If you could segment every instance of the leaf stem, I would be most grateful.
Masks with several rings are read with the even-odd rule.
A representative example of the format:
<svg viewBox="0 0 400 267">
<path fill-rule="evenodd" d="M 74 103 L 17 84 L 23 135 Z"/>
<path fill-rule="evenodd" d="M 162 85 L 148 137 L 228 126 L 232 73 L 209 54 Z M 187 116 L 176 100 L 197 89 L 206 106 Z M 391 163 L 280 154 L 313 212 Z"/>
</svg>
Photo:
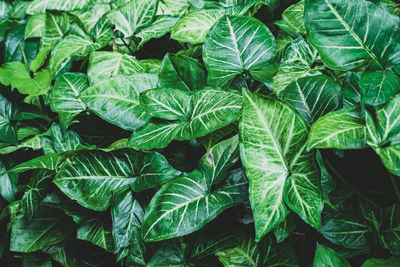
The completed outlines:
<svg viewBox="0 0 400 267">
<path fill-rule="evenodd" d="M 377 209 L 380 209 L 379 205 L 378 205 L 363 194 L 355 187 L 344 178 L 333 166 L 328 160 L 325 160 L 325 163 L 328 168 L 333 172 L 335 176 L 355 193 L 362 199 L 367 202 L 372 206 Z"/>
<path fill-rule="evenodd" d="M 133 57 L 134 53 L 129 46 L 125 41 L 123 38 L 120 38 L 125 46 L 130 52 Z"/>
<path fill-rule="evenodd" d="M 25 66 L 29 69 L 28 63 L 27 60 L 24 50 L 23 51 L 22 45 L 20 41 L 18 41 L 19 45 L 23 58 Z"/>
<path fill-rule="evenodd" d="M 393 188 L 395 192 L 397 199 L 398 197 L 399 203 L 400 201 L 400 192 L 397 182 L 395 180 L 393 175 L 389 172 L 389 176 L 391 181 L 393 185 Z"/>
</svg>

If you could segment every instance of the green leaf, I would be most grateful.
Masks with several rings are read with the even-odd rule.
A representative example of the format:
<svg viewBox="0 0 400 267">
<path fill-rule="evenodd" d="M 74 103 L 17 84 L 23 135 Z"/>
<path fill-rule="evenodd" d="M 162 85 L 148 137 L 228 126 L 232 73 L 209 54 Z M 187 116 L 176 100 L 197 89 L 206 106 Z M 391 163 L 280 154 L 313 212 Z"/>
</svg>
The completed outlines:
<svg viewBox="0 0 400 267">
<path fill-rule="evenodd" d="M 43 146 L 44 146 L 45 153 L 60 153 L 73 150 L 76 150 L 83 147 L 81 144 L 81 139 L 75 132 L 70 130 L 64 132 L 62 128 L 58 124 L 53 123 L 50 129 L 50 134 L 49 138 L 44 138 L 45 141 Z"/>
<path fill-rule="evenodd" d="M 64 36 L 64 34 L 68 32 L 70 25 L 70 20 L 68 15 L 64 13 L 46 12 L 44 30 L 43 37 L 41 41 L 41 45 L 42 49 L 45 47 L 49 47 L 53 48 L 56 43 Z"/>
<path fill-rule="evenodd" d="M 399 119 L 400 115 L 400 95 L 397 95 L 384 105 L 376 108 L 374 108 L 374 114 L 366 113 L 366 122 L 368 135 L 367 139 L 368 145 L 370 145 L 380 157 L 386 168 L 395 175 L 400 176 L 400 123 Z"/>
<path fill-rule="evenodd" d="M 171 54 L 166 54 L 161 64 L 159 76 L 159 83 L 160 87 L 166 87 L 179 89 L 186 90 L 191 90 L 202 89 L 206 84 L 206 74 L 202 66 L 198 61 L 186 56 L 175 55 Z"/>
<path fill-rule="evenodd" d="M 278 97 L 284 89 L 290 84 L 294 82 L 298 79 L 302 77 L 318 75 L 322 74 L 321 72 L 324 68 L 323 66 L 319 66 L 316 64 L 320 62 L 320 58 L 317 50 L 313 46 L 309 45 L 303 37 L 300 37 L 292 41 L 283 50 L 282 53 L 282 60 L 279 66 L 279 70 L 277 74 L 273 77 L 273 88 Z"/>
<path fill-rule="evenodd" d="M 123 54 L 116 52 L 112 52 L 100 51 L 91 53 L 87 72 L 89 79 L 91 85 L 95 85 L 99 83 L 107 80 L 116 76 L 120 74 L 124 74 L 129 75 L 138 72 L 144 72 L 144 69 L 139 62 L 135 57 Z"/>
<path fill-rule="evenodd" d="M 34 38 L 39 38 L 43 37 L 45 26 L 46 15 L 44 14 L 37 14 L 39 15 L 34 15 L 30 17 L 29 18 L 27 24 L 25 28 L 25 33 L 24 37 L 25 39 Z"/>
<path fill-rule="evenodd" d="M 135 250 L 140 251 L 143 253 L 145 249 L 141 236 L 141 226 L 144 216 L 144 212 L 141 206 L 129 189 L 125 188 L 120 188 L 113 192 L 113 204 L 111 210 L 113 228 L 112 232 L 115 245 L 115 253 L 119 253 L 123 249 L 129 246 L 136 247 Z"/>
<path fill-rule="evenodd" d="M 0 160 L 0 195 L 9 202 L 11 202 L 15 200 L 15 193 L 16 195 L 18 189 L 17 187 L 18 179 L 18 175 L 14 173 L 7 173 L 4 165 Z"/>
<path fill-rule="evenodd" d="M 361 118 L 357 107 L 350 107 L 340 110 L 331 112 L 320 118 L 311 126 L 310 132 L 308 138 L 307 145 L 309 149 L 318 148 L 354 149 L 367 148 L 367 134 L 365 124 Z"/>
<path fill-rule="evenodd" d="M 222 10 L 214 9 L 207 9 L 205 10 L 196 11 L 188 14 L 178 21 L 172 29 L 171 34 L 171 38 L 180 42 L 194 44 L 200 44 L 204 42 L 207 34 L 210 29 L 218 20 L 218 19 L 224 15 L 224 13 Z"/>
<path fill-rule="evenodd" d="M 86 32 L 91 33 L 93 30 L 96 24 L 104 14 L 111 10 L 111 6 L 108 4 L 97 3 L 92 6 L 87 6 L 85 10 L 81 10 L 73 11 L 72 13 L 77 16 L 82 23 Z"/>
<path fill-rule="evenodd" d="M 246 194 L 247 182 L 242 171 L 236 174 L 232 172 L 232 179 L 228 177 L 226 183 L 222 184 L 218 189 L 212 190 L 208 188 L 204 176 L 199 172 L 195 171 L 190 174 L 179 177 L 163 186 L 155 195 L 149 205 L 146 211 L 142 228 L 142 235 L 145 240 L 153 242 L 172 238 L 185 235 L 193 232 L 199 229 L 212 220 L 223 211 L 228 208 L 237 205 L 246 199 Z"/>
<path fill-rule="evenodd" d="M 311 124 L 324 114 L 336 109 L 340 106 L 341 98 L 341 90 L 340 86 L 329 78 L 323 75 L 319 75 L 317 76 L 303 77 L 290 84 L 281 92 L 280 96 L 282 100 L 289 104 L 297 110 L 309 124 Z"/>
<path fill-rule="evenodd" d="M 270 81 L 275 71 L 273 60 L 276 48 L 274 36 L 266 26 L 255 18 L 241 16 L 223 16 L 210 30 L 206 38 L 203 48 L 203 59 L 208 71 L 208 81 L 211 85 L 215 85 L 221 87 L 227 87 L 236 76 L 249 72 L 253 78 L 262 82 Z"/>
<path fill-rule="evenodd" d="M 225 266 L 239 266 L 254 267 L 261 266 L 262 255 L 258 246 L 254 239 L 244 239 L 241 244 L 235 247 L 216 253 L 220 262 Z"/>
<path fill-rule="evenodd" d="M 341 267 L 350 267 L 350 265 L 343 257 L 338 254 L 333 250 L 323 245 L 317 243 L 317 247 L 314 260 L 313 266 L 316 267 L 330 267 L 334 266 Z"/>
<path fill-rule="evenodd" d="M 385 209 L 383 215 L 383 221 L 381 226 L 380 239 L 383 248 L 388 249 L 392 255 L 400 256 L 400 214 L 399 216 L 400 207 L 397 203 Z"/>
<path fill-rule="evenodd" d="M 121 74 L 108 79 L 105 79 L 101 82 L 84 90 L 79 97 L 88 108 L 103 119 L 126 130 L 135 130 L 147 123 L 150 118 L 139 102 L 139 92 L 134 82 L 134 76 Z"/>
<path fill-rule="evenodd" d="M 191 140 L 195 138 L 203 136 L 227 125 L 238 119 L 241 106 L 241 96 L 235 93 L 218 90 L 206 89 L 192 92 L 175 89 L 164 88 L 146 91 L 141 97 L 141 101 L 145 104 L 145 108 L 148 109 L 151 115 L 158 118 L 181 118 L 181 119 L 169 122 L 165 122 L 149 123 L 132 134 L 129 142 L 129 146 L 144 149 L 160 148 L 165 147 L 173 140 Z M 185 101 L 190 97 L 190 103 Z"/>
<path fill-rule="evenodd" d="M 333 243 L 340 246 L 351 249 L 359 249 L 366 248 L 367 246 L 368 237 L 372 232 L 370 228 L 358 215 L 353 212 L 340 212 L 325 222 L 319 232 L 328 240 Z"/>
<path fill-rule="evenodd" d="M 50 94 L 50 104 L 52 111 L 59 113 L 60 121 L 61 126 L 65 129 L 69 126 L 74 117 L 86 109 L 86 106 L 78 97 L 82 91 L 84 91 L 88 86 L 88 80 L 86 75 L 82 73 L 65 73 L 58 75 Z"/>
<path fill-rule="evenodd" d="M 102 44 L 93 42 L 92 38 L 81 29 L 75 24 L 72 24 L 69 34 L 65 37 L 57 44 L 52 52 L 52 55 L 50 59 L 49 66 L 52 71 L 54 75 L 58 74 L 62 69 L 71 59 L 71 57 L 81 58 L 87 56 L 93 51 L 101 48 L 107 44 L 107 43 Z"/>
<path fill-rule="evenodd" d="M 304 220 L 316 229 L 321 228 L 321 220 L 320 215 L 323 207 L 322 194 L 320 187 L 319 173 L 316 166 L 314 153 L 306 152 L 306 142 L 308 133 L 307 124 L 301 116 L 289 106 L 278 100 L 243 91 L 244 96 L 243 103 L 243 112 L 239 127 L 241 159 L 246 171 L 249 182 L 250 203 L 252 207 L 256 232 L 256 240 L 258 241 L 271 230 L 284 221 L 289 211 L 288 207 L 294 211 Z"/>
<path fill-rule="evenodd" d="M 112 227 L 110 218 L 103 216 L 98 217 L 89 218 L 78 227 L 77 232 L 77 239 L 84 240 L 88 241 L 104 249 L 109 252 L 113 252 L 114 245 L 111 231 Z"/>
<path fill-rule="evenodd" d="M 153 20 L 156 13 L 159 0 L 134 0 L 128 2 L 117 9 L 112 11 L 107 14 L 107 18 L 115 25 L 116 30 L 122 32 L 125 38 L 133 36 L 138 30 L 152 23 Z"/>
<path fill-rule="evenodd" d="M 181 18 L 174 16 L 163 15 L 161 16 L 157 16 L 154 23 L 142 29 L 136 36 L 137 37 L 141 39 L 138 45 L 138 47 L 142 47 L 145 43 L 154 38 L 160 38 L 170 32 L 173 27 L 178 21 Z"/>
<path fill-rule="evenodd" d="M 293 5 L 292 5 L 283 12 L 282 15 L 283 20 L 300 35 L 304 35 L 306 33 L 306 29 L 305 29 L 303 17 L 304 17 L 304 1 L 299 1 L 299 2 Z"/>
<path fill-rule="evenodd" d="M 374 106 L 386 103 L 391 97 L 399 93 L 400 93 L 400 79 L 393 71 L 389 70 L 385 71 L 376 71 L 372 72 L 366 71 L 361 75 L 360 84 L 362 94 L 362 98 L 365 103 Z"/>
<path fill-rule="evenodd" d="M 71 234 L 74 229 L 72 221 L 59 210 L 51 206 L 46 206 L 42 205 L 39 209 L 36 217 L 29 221 L 26 221 L 23 214 L 18 215 L 13 224 L 11 234 L 10 251 L 19 252 L 33 252 L 44 248 L 45 246 L 57 243 L 64 239 Z"/>
<path fill-rule="evenodd" d="M 400 263 L 400 259 L 392 256 L 390 257 L 385 259 L 383 258 L 371 258 L 367 260 L 363 263 L 362 267 L 395 267 L 399 265 Z"/>
<path fill-rule="evenodd" d="M 390 13 L 388 9 L 366 0 L 353 1 L 345 0 L 306 0 L 304 20 L 307 31 L 308 39 L 318 50 L 324 63 L 331 69 L 340 70 L 350 70 L 358 67 L 364 64 L 371 63 L 373 68 L 384 69 L 400 63 L 400 30 L 397 26 L 400 22 L 400 18 Z"/>
<path fill-rule="evenodd" d="M 283 222 L 275 228 L 274 227 L 273 232 L 278 243 L 280 243 L 284 241 L 285 239 L 289 237 L 296 227 L 296 217 L 292 214 L 294 213 L 289 213 L 289 214 Z"/>
<path fill-rule="evenodd" d="M 7 99 L 4 95 L 0 93 L 0 141 L 12 143 L 15 143 L 17 140 L 17 132 L 15 127 L 11 121 L 12 119 L 16 114 L 16 109 L 14 104 Z M 0 75 L 0 79 L 1 81 L 1 77 Z"/>
<path fill-rule="evenodd" d="M 168 163 L 164 157 L 159 154 L 154 152 L 144 153 L 135 151 L 131 149 L 122 149 L 109 152 L 97 151 L 82 151 L 78 152 L 67 159 L 60 168 L 55 178 L 54 182 L 61 190 L 64 193 L 72 199 L 76 199 L 79 204 L 87 208 L 98 211 L 104 211 L 111 205 L 111 192 L 115 189 L 130 184 L 135 190 L 140 191 L 157 186 L 177 176 L 181 173 L 173 169 Z"/>
<path fill-rule="evenodd" d="M 30 184 L 29 185 L 28 190 L 26 190 L 21 200 L 21 206 L 23 214 L 30 220 L 35 216 L 39 208 L 40 203 L 45 196 L 45 194 L 49 192 L 51 181 L 54 176 L 54 172 L 48 171 L 43 171 L 39 170 L 32 175 Z"/>
<path fill-rule="evenodd" d="M 37 14 L 44 13 L 48 10 L 70 11 L 78 9 L 81 9 L 87 5 L 90 1 L 91 0 L 54 0 L 50 1 L 46 0 L 34 0 L 29 6 L 27 10 L 27 13 L 31 15 Z"/>
<path fill-rule="evenodd" d="M 47 154 L 37 157 L 13 167 L 7 172 L 12 173 L 10 172 L 20 173 L 35 169 L 37 169 L 56 170 L 60 163 L 64 160 L 64 156 L 60 154 L 56 153 L 50 153 L 52 154 Z"/>
</svg>

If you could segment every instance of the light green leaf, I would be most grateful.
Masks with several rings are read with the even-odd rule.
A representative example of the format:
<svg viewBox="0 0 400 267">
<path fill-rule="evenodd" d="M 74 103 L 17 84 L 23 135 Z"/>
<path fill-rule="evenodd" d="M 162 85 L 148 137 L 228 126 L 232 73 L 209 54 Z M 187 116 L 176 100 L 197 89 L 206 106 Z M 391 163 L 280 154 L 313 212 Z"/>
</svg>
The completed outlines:
<svg viewBox="0 0 400 267">
<path fill-rule="evenodd" d="M 56 170 L 60 163 L 64 160 L 64 156 L 60 154 L 56 153 L 50 153 L 52 154 L 47 154 L 37 157 L 13 167 L 8 171 L 9 173 L 13 172 L 20 173 L 35 169 L 37 169 Z"/>
<path fill-rule="evenodd" d="M 331 112 L 320 118 L 312 125 L 310 131 L 307 143 L 308 149 L 319 148 L 353 149 L 367 148 L 367 134 L 364 121 L 360 118 L 360 114 L 357 107 L 350 107 L 340 110 Z"/>
<path fill-rule="evenodd" d="M 134 0 L 128 2 L 117 9 L 112 11 L 107 14 L 107 17 L 115 26 L 118 31 L 122 32 L 125 38 L 133 36 L 140 29 L 151 24 L 156 14 L 158 4 L 159 0 Z"/>
<path fill-rule="evenodd" d="M 226 13 L 221 10 L 215 9 L 207 9 L 205 10 L 196 11 L 188 14 L 178 21 L 172 29 L 171 34 L 171 39 L 177 40 L 179 42 L 194 44 L 200 44 L 204 42 L 207 34 L 211 27 Z"/>
<path fill-rule="evenodd" d="M 57 124 L 53 123 L 50 129 L 50 135 L 48 138 L 46 137 L 43 138 L 44 142 L 43 146 L 45 153 L 60 153 L 73 150 L 76 150 L 84 147 L 81 144 L 81 138 L 75 132 L 71 130 L 65 131 Z"/>
<path fill-rule="evenodd" d="M 283 20 L 300 35 L 304 35 L 306 33 L 306 29 L 305 29 L 303 17 L 304 17 L 304 1 L 300 1 L 293 5 L 292 5 L 283 12 L 282 15 Z"/>
<path fill-rule="evenodd" d="M 78 98 L 79 94 L 83 91 L 88 87 L 88 79 L 86 75 L 82 73 L 74 72 L 76 73 L 64 73 L 57 76 L 54 86 L 50 94 L 50 104 L 52 111 L 59 113 L 60 123 L 65 130 L 69 125 L 74 117 L 86 109 L 86 105 Z"/>
<path fill-rule="evenodd" d="M 129 142 L 129 146 L 144 149 L 160 148 L 165 147 L 173 140 L 191 140 L 195 138 L 203 136 L 227 125 L 238 119 L 240 115 L 241 103 L 241 96 L 235 93 L 218 90 L 207 89 L 195 91 L 180 91 L 176 89 L 163 88 L 146 91 L 141 98 L 152 115 L 156 117 L 163 118 L 172 117 L 181 119 L 169 122 L 165 122 L 149 123 L 132 134 Z M 190 96 L 190 107 L 187 102 L 184 102 L 187 97 L 181 97 L 184 95 Z M 157 112 L 157 105 L 159 109 Z"/>
<path fill-rule="evenodd" d="M 304 220 L 315 228 L 321 228 L 321 220 L 320 215 L 323 207 L 322 194 L 320 187 L 319 171 L 316 166 L 314 153 L 306 152 L 306 143 L 308 132 L 307 125 L 303 118 L 293 109 L 288 105 L 275 99 L 269 98 L 243 91 L 244 96 L 242 117 L 239 126 L 241 159 L 246 171 L 249 182 L 250 203 L 252 207 L 256 231 L 256 241 L 260 240 L 267 233 L 284 221 L 289 211 L 288 207 L 293 210 Z"/>
<path fill-rule="evenodd" d="M 35 73 L 33 79 L 29 77 L 25 78 L 18 79 L 11 82 L 13 86 L 13 87 L 17 88 L 20 93 L 29 95 L 34 96 L 42 95 L 47 93 L 50 89 L 52 78 L 51 70 L 47 69 L 46 70 Z"/>
<path fill-rule="evenodd" d="M 317 243 L 317 247 L 314 260 L 313 266 L 316 267 L 333 267 L 331 266 L 340 267 L 349 267 L 351 266 L 343 257 L 338 254 L 333 250 L 327 247 Z"/>
<path fill-rule="evenodd" d="M 37 14 L 39 15 L 34 15 L 28 18 L 28 20 L 27 24 L 25 28 L 25 33 L 24 37 L 25 39 L 34 38 L 40 38 L 44 35 L 45 23 L 46 15 L 44 14 Z"/>
<path fill-rule="evenodd" d="M 49 47 L 53 48 L 53 47 L 64 35 L 69 29 L 70 25 L 70 21 L 69 16 L 65 13 L 46 12 L 45 19 L 44 32 L 43 37 L 41 41 L 41 45 L 42 49 L 45 47 Z"/>
<path fill-rule="evenodd" d="M 71 11 L 84 8 L 90 1 L 91 0 L 51 0 L 53 1 L 45 0 L 33 0 L 35 1 L 31 2 L 27 10 L 27 13 L 31 15 L 37 14 L 44 13 L 48 10 L 70 11 Z"/>
<path fill-rule="evenodd" d="M 179 89 L 186 90 L 193 90 L 202 89 L 206 84 L 206 75 L 205 71 L 202 66 L 198 61 L 186 56 L 169 54 L 166 54 L 161 64 L 159 76 L 159 83 L 160 87 L 166 87 Z"/>
<path fill-rule="evenodd" d="M 116 52 L 112 52 L 100 51 L 91 53 L 89 60 L 89 64 L 87 72 L 91 85 L 94 85 L 109 79 L 118 75 L 119 74 L 124 74 L 129 75 L 138 72 L 144 72 L 144 68 L 142 67 L 140 63 L 135 57 L 123 54 Z"/>
<path fill-rule="evenodd" d="M 138 47 L 142 47 L 145 43 L 154 38 L 160 38 L 170 32 L 172 28 L 177 22 L 180 18 L 175 16 L 169 16 L 164 15 L 160 16 L 157 16 L 154 23 L 142 29 L 136 36 L 137 37 L 141 39 L 138 45 Z"/>
<path fill-rule="evenodd" d="M 275 71 L 273 60 L 276 48 L 274 36 L 266 26 L 255 18 L 240 16 L 223 16 L 210 30 L 206 38 L 203 48 L 203 59 L 208 71 L 208 82 L 212 85 L 223 87 L 228 86 L 236 76 L 243 74 L 248 71 L 253 78 L 262 82 L 270 81 Z"/>
<path fill-rule="evenodd" d="M 303 77 L 290 84 L 281 92 L 280 96 L 285 102 L 289 104 L 297 110 L 309 124 L 311 124 L 323 115 L 338 108 L 341 102 L 341 89 L 339 85 L 326 76 L 322 75 L 317 76 Z"/>
<path fill-rule="evenodd" d="M 347 0 L 305 0 L 305 13 L 304 20 L 307 31 L 308 39 L 318 50 L 324 63 L 331 69 L 340 70 L 350 70 L 367 63 L 371 63 L 373 68 L 384 69 L 396 65 L 400 63 L 400 29 L 398 26 L 400 22 L 400 18 L 390 13 L 388 9 L 366 0 L 351 1 Z"/>
<path fill-rule="evenodd" d="M 400 78 L 391 70 L 384 71 L 374 71 L 372 72 L 366 71 L 361 75 L 360 82 L 360 86 L 362 94 L 362 98 L 366 104 L 373 105 L 375 106 L 386 103 L 391 97 L 399 93 L 400 93 Z"/>
<path fill-rule="evenodd" d="M 86 31 L 86 32 L 91 33 L 93 30 L 96 24 L 102 16 L 111 10 L 111 6 L 108 4 L 104 4 L 98 3 L 92 6 L 87 6 L 86 10 L 80 10 L 72 12 L 72 14 L 76 15 L 82 23 Z"/>
<path fill-rule="evenodd" d="M 126 130 L 135 130 L 147 123 L 150 118 L 139 102 L 139 92 L 134 82 L 134 76 L 129 76 L 121 74 L 105 80 L 95 85 L 84 90 L 79 97 L 87 106 L 87 107 L 103 119 Z"/>
<path fill-rule="evenodd" d="M 30 221 L 26 221 L 23 214 L 19 214 L 13 223 L 11 234 L 10 251 L 19 252 L 33 252 L 42 249 L 48 245 L 54 244 L 63 240 L 73 232 L 74 226 L 71 220 L 58 209 L 51 206 L 46 206 L 42 205 L 39 209 L 36 216 Z"/>
</svg>

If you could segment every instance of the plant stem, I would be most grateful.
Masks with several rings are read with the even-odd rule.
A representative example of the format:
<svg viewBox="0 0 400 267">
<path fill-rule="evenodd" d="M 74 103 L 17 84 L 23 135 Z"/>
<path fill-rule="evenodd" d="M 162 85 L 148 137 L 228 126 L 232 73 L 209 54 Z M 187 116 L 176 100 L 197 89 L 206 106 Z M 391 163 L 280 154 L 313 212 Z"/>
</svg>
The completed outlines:
<svg viewBox="0 0 400 267">
<path fill-rule="evenodd" d="M 393 175 L 390 172 L 389 175 L 391 181 L 393 185 L 393 188 L 397 197 L 400 203 L 400 191 L 398 186 L 395 180 Z"/>
<path fill-rule="evenodd" d="M 133 57 L 134 53 L 129 46 L 125 41 L 123 38 L 120 38 L 125 46 L 130 52 Z"/>
<path fill-rule="evenodd" d="M 24 51 L 22 47 L 22 45 L 20 41 L 18 41 L 21 52 L 23 57 L 24 63 L 27 68 L 29 68 L 26 56 Z"/>
<path fill-rule="evenodd" d="M 350 183 L 337 171 L 336 170 L 328 160 L 325 160 L 325 163 L 328 168 L 334 173 L 337 178 L 338 178 L 348 187 L 362 199 L 369 203 L 372 206 L 377 209 L 380 209 L 379 205 L 378 205 L 371 200 L 363 194 L 355 187 Z"/>
</svg>

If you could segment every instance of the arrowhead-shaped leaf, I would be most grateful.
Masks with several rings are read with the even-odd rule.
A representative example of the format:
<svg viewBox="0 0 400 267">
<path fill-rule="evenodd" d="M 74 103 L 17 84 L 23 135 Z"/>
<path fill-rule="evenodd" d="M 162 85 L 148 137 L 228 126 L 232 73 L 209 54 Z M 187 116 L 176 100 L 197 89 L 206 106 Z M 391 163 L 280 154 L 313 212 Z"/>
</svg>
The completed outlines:
<svg viewBox="0 0 400 267">
<path fill-rule="evenodd" d="M 319 172 L 316 166 L 314 153 L 306 152 L 306 143 L 308 132 L 307 124 L 301 116 L 288 105 L 278 100 L 251 93 L 244 91 L 243 112 L 239 127 L 241 159 L 246 171 L 249 182 L 250 203 L 252 207 L 256 231 L 256 240 L 260 240 L 264 235 L 283 222 L 289 211 L 288 207 L 294 211 L 304 220 L 315 228 L 320 228 L 321 224 L 320 214 L 323 206 L 320 185 Z"/>
</svg>

